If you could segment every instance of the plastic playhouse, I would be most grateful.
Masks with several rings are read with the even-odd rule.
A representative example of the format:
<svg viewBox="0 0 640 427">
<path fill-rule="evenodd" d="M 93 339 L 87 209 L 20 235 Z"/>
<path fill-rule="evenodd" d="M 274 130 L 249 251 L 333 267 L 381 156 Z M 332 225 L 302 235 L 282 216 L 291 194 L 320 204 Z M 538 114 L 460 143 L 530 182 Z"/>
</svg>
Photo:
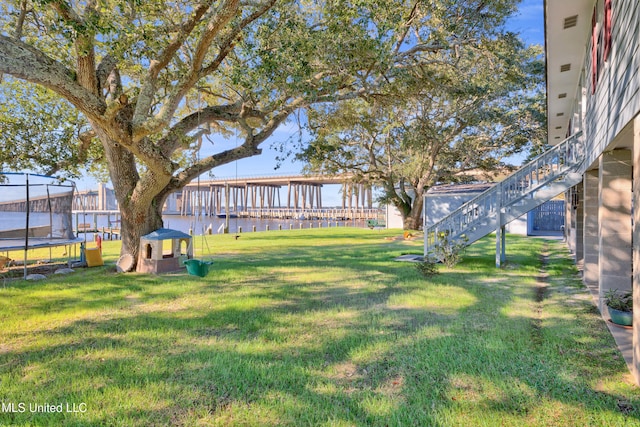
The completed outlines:
<svg viewBox="0 0 640 427">
<path fill-rule="evenodd" d="M 140 243 L 140 247 L 136 272 L 156 274 L 177 271 L 184 268 L 182 261 L 193 258 L 192 236 L 177 230 L 167 229 L 162 228 L 141 237 Z"/>
</svg>

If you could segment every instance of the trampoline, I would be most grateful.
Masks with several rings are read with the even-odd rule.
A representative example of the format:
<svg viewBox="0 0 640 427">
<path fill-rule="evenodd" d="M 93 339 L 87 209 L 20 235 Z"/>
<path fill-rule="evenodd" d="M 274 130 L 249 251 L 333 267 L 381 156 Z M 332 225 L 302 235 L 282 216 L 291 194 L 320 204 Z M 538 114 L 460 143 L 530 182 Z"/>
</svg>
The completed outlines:
<svg viewBox="0 0 640 427">
<path fill-rule="evenodd" d="M 70 181 L 62 182 L 56 178 L 48 176 L 33 174 L 0 172 L 0 253 L 5 253 L 23 250 L 24 256 L 25 278 L 27 273 L 28 255 L 29 250 L 48 248 L 78 244 L 84 240 L 75 237 L 72 226 L 72 207 L 75 188 L 75 184 Z"/>
</svg>

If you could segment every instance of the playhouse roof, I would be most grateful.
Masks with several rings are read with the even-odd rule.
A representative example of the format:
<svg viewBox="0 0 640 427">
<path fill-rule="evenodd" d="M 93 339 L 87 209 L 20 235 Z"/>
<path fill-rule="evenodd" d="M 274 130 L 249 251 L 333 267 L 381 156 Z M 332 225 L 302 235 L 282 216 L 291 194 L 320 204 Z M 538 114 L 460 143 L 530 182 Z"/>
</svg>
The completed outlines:
<svg viewBox="0 0 640 427">
<path fill-rule="evenodd" d="M 143 239 L 155 241 L 158 240 L 181 239 L 185 239 L 192 237 L 190 235 L 183 232 L 177 230 L 161 228 L 150 233 L 141 237 Z"/>
</svg>

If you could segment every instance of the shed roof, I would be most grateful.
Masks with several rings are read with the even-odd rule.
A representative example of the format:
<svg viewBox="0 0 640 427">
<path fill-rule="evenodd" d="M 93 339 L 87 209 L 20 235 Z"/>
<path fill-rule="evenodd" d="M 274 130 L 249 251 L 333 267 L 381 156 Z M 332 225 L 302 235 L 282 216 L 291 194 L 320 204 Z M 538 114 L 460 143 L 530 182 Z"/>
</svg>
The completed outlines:
<svg viewBox="0 0 640 427">
<path fill-rule="evenodd" d="M 190 235 L 180 231 L 171 229 L 160 228 L 160 229 L 154 231 L 146 235 L 142 236 L 142 239 L 150 240 L 154 241 L 158 240 L 181 239 L 191 238 Z"/>
<path fill-rule="evenodd" d="M 428 196 L 441 195 L 469 194 L 478 194 L 484 192 L 496 184 L 492 183 L 474 183 L 472 184 L 457 184 L 441 185 L 432 187 L 428 190 L 427 194 Z"/>
</svg>

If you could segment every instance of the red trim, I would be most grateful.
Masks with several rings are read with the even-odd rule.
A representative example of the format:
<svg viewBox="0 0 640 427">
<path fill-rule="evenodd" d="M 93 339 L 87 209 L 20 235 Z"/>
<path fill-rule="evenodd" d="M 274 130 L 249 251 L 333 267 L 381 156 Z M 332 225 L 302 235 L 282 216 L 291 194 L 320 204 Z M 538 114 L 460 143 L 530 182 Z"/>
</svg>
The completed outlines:
<svg viewBox="0 0 640 427">
<path fill-rule="evenodd" d="M 592 73 L 592 94 L 596 93 L 596 88 L 598 79 L 597 72 L 597 37 L 597 8 L 594 8 L 592 19 L 592 24 L 591 47 L 591 57 L 592 65 L 591 69 Z"/>
<path fill-rule="evenodd" d="M 604 46 L 603 61 L 607 62 L 611 49 L 612 43 L 612 39 L 611 35 L 612 31 L 612 0 L 605 0 L 604 7 Z"/>
<path fill-rule="evenodd" d="M 597 18 L 596 19 L 597 10 L 594 8 L 592 19 L 591 49 L 591 60 L 592 64 L 591 70 L 592 74 L 591 78 L 592 88 L 592 94 L 596 93 L 597 77 L 597 38 L 596 34 Z"/>
</svg>

